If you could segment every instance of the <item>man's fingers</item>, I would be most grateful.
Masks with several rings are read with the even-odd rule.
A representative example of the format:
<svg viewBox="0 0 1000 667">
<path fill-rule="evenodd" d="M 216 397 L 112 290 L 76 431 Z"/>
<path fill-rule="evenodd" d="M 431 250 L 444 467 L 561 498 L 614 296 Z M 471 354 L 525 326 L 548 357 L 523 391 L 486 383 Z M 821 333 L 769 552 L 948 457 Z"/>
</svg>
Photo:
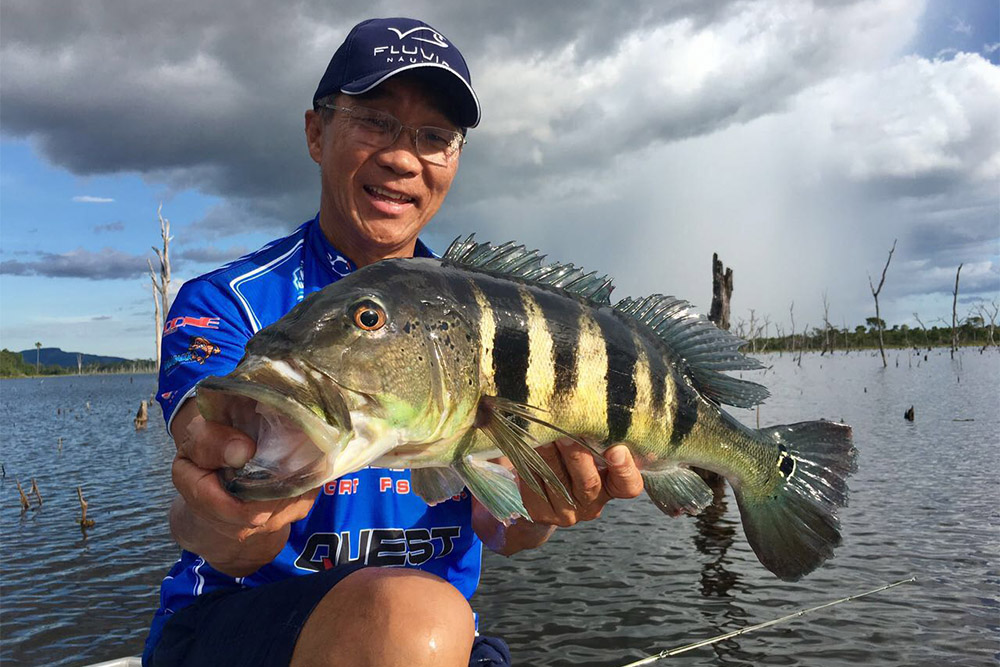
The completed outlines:
<svg viewBox="0 0 1000 667">
<path fill-rule="evenodd" d="M 277 526 L 283 526 L 292 522 L 305 518 L 311 510 L 322 487 L 318 487 L 298 497 L 280 501 L 283 505 L 275 509 L 267 523 L 265 528 L 271 528 Z"/>
<path fill-rule="evenodd" d="M 578 444 L 568 439 L 560 439 L 555 443 L 562 457 L 562 462 L 573 485 L 568 489 L 578 505 L 586 506 L 598 500 L 601 494 L 603 482 L 593 456 L 590 452 Z"/>
<path fill-rule="evenodd" d="M 276 511 L 285 505 L 288 501 L 243 502 L 227 493 L 219 481 L 216 470 L 200 468 L 185 458 L 178 456 L 174 460 L 172 471 L 174 486 L 181 494 L 191 509 L 206 520 L 235 527 L 260 527 L 265 525 Z"/>
<path fill-rule="evenodd" d="M 225 425 L 207 421 L 199 415 L 189 421 L 185 430 L 177 441 L 178 454 L 190 460 L 198 467 L 204 469 L 216 469 L 225 467 L 236 468 L 242 467 L 255 453 L 256 445 L 247 435 L 236 429 Z"/>
<path fill-rule="evenodd" d="M 604 489 L 611 498 L 633 498 L 639 495 L 643 489 L 643 480 L 629 449 L 623 445 L 617 445 L 604 452 L 604 456 L 608 463 L 608 469 L 605 480 Z"/>
</svg>

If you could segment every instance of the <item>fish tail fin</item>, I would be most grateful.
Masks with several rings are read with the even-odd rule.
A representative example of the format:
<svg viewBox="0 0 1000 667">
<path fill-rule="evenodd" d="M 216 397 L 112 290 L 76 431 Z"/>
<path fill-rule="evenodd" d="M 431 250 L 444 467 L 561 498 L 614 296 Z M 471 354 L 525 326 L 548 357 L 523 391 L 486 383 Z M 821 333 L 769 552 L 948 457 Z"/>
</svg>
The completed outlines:
<svg viewBox="0 0 1000 667">
<path fill-rule="evenodd" d="M 734 492 L 740 509 L 744 530 L 750 544 L 761 563 L 777 576 L 785 581 L 794 581 L 814 570 L 830 557 L 841 541 L 837 510 L 847 504 L 847 477 L 856 470 L 856 451 L 853 446 L 851 428 L 844 424 L 826 421 L 812 421 L 766 428 L 756 432 L 756 437 L 778 444 L 777 474 L 769 476 L 770 484 L 763 488 L 753 488 L 748 484 L 733 484 Z"/>
</svg>

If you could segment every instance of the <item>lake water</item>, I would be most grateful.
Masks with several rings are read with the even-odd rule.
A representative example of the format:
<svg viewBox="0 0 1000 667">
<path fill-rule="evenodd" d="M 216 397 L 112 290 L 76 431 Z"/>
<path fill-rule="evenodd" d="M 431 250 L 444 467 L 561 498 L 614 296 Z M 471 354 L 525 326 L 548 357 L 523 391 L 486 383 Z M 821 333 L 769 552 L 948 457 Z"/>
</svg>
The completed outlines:
<svg viewBox="0 0 1000 667">
<path fill-rule="evenodd" d="M 645 499 L 612 502 L 600 521 L 559 531 L 544 548 L 507 559 L 486 553 L 482 585 L 473 602 L 482 617 L 481 630 L 507 638 L 518 665 L 615 667 L 665 649 L 703 639 L 912 576 L 919 581 L 657 663 L 693 665 L 996 665 L 1000 659 L 1000 353 L 966 349 L 952 361 L 946 350 L 889 352 L 889 369 L 868 352 L 804 357 L 799 367 L 789 355 L 761 357 L 771 368 L 754 376 L 774 393 L 760 411 L 761 426 L 819 418 L 842 420 L 854 425 L 860 469 L 851 479 L 851 503 L 841 513 L 844 543 L 828 564 L 797 583 L 782 583 L 759 565 L 746 543 L 731 494 L 697 518 L 667 519 Z M 148 430 L 135 433 L 131 421 L 139 401 L 153 392 L 152 376 L 92 376 L 0 381 L 0 456 L 7 474 L 0 482 L 0 661 L 5 665 L 81 665 L 140 652 L 161 578 L 178 553 L 167 533 L 166 512 L 172 493 L 168 474 L 173 449 L 155 409 Z M 45 505 L 21 514 L 14 478 L 27 490 L 35 477 Z M 76 487 L 82 485 L 95 526 L 84 534 L 74 522 L 79 513 Z M 756 412 L 735 412 L 746 424 L 756 423 Z M 913 405 L 916 421 L 903 420 L 903 412 Z"/>
</svg>

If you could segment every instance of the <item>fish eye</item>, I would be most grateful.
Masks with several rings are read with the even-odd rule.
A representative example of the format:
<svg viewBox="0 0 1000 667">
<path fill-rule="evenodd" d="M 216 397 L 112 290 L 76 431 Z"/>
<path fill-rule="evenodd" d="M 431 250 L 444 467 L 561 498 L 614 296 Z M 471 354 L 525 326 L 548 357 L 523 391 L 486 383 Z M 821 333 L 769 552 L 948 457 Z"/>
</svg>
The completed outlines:
<svg viewBox="0 0 1000 667">
<path fill-rule="evenodd" d="M 353 322 L 359 328 L 366 331 L 375 331 L 380 329 L 386 324 L 387 318 L 385 312 L 381 306 L 370 301 L 363 301 L 355 306 L 353 312 Z"/>
</svg>

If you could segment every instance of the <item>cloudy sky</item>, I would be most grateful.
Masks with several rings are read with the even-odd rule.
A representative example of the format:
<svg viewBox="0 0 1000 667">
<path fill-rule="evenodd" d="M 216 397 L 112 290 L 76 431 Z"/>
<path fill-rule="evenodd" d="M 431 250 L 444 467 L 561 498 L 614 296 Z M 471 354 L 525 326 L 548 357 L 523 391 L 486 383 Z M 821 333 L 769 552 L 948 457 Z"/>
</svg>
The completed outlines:
<svg viewBox="0 0 1000 667">
<path fill-rule="evenodd" d="M 787 330 L 792 302 L 797 327 L 821 325 L 825 292 L 833 324 L 853 326 L 874 314 L 867 276 L 877 280 L 894 239 L 898 241 L 881 299 L 883 318 L 894 324 L 949 320 L 956 267 L 962 268 L 960 315 L 1000 297 L 1000 13 L 996 0 L 742 0 L 475 2 L 463 0 L 245 2 L 237 0 L 3 1 L 0 32 L 0 345 L 17 351 L 41 343 L 67 350 L 150 358 L 152 354 L 152 301 L 145 263 L 158 239 L 157 205 L 171 221 L 176 284 L 254 248 L 316 214 L 319 176 L 304 147 L 303 113 L 332 53 L 354 23 L 367 17 L 409 14 L 439 28 L 466 55 L 485 116 L 471 133 L 455 186 L 424 238 L 440 251 L 458 234 L 474 231 L 483 239 L 523 241 L 551 256 L 615 275 L 618 297 L 659 292 L 685 297 L 706 312 L 711 299 L 711 258 L 714 251 L 734 270 L 733 321 L 767 317 Z"/>
</svg>

